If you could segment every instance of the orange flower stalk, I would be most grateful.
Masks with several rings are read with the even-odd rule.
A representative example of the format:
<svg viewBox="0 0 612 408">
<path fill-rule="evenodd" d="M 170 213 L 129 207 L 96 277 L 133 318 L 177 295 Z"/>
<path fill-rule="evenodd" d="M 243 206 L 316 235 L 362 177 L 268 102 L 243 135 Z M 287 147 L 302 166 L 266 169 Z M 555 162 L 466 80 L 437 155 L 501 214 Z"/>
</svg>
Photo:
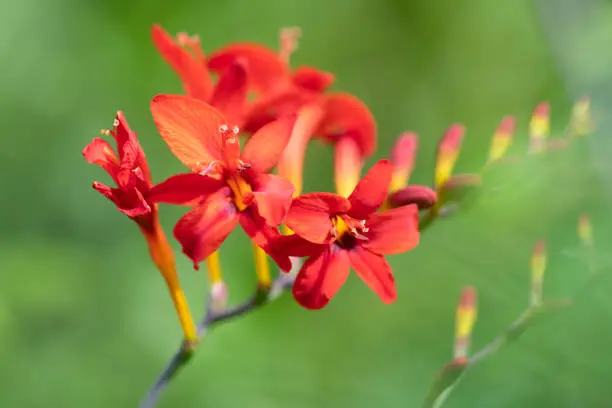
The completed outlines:
<svg viewBox="0 0 612 408">
<path fill-rule="evenodd" d="M 96 138 L 82 151 L 87 162 L 99 165 L 109 174 L 118 187 L 113 188 L 97 182 L 92 183 L 95 189 L 113 202 L 119 210 L 137 223 L 148 244 L 151 257 L 164 278 L 168 287 L 178 315 L 184 334 L 185 340 L 189 343 L 196 341 L 196 329 L 185 297 L 179 283 L 173 253 L 159 222 L 157 205 L 147 199 L 152 186 L 152 182 L 148 164 L 135 132 L 130 129 L 122 112 L 118 112 L 115 119 L 113 129 L 104 131 L 103 134 L 110 135 L 115 139 L 117 146 L 117 154 L 107 141 L 101 138 Z"/>
</svg>

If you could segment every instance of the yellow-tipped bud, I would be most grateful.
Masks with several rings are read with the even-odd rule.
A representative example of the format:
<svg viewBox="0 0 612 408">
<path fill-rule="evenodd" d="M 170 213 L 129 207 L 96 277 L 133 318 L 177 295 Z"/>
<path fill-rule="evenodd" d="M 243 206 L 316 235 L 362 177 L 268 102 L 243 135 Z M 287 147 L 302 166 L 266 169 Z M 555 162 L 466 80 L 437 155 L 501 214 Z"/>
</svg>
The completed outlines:
<svg viewBox="0 0 612 408">
<path fill-rule="evenodd" d="M 540 304 L 542 300 L 542 285 L 547 262 L 546 244 L 542 239 L 535 244 L 532 252 L 531 263 L 531 304 L 536 305 Z"/>
<path fill-rule="evenodd" d="M 456 321 L 455 336 L 454 357 L 456 358 L 465 357 L 468 351 L 471 334 L 477 317 L 477 293 L 474 287 L 467 287 L 462 291 L 456 312 Z"/>
<path fill-rule="evenodd" d="M 529 127 L 530 143 L 529 152 L 533 154 L 543 152 L 546 148 L 545 139 L 547 139 L 550 133 L 550 106 L 548 102 L 542 102 L 536 106 L 532 115 Z"/>
<path fill-rule="evenodd" d="M 446 131 L 438 146 L 435 171 L 435 184 L 437 190 L 444 185 L 452 173 L 455 164 L 459 154 L 465 129 L 462 124 L 454 124 Z"/>
<path fill-rule="evenodd" d="M 581 98 L 574 104 L 570 124 L 570 135 L 574 137 L 584 137 L 593 131 L 595 127 L 592 117 L 590 106 L 590 98 L 585 96 Z"/>
<path fill-rule="evenodd" d="M 586 213 L 580 216 L 578 224 L 578 235 L 580 239 L 583 246 L 588 247 L 592 247 L 594 243 L 593 238 L 592 228 L 590 218 Z"/>
<path fill-rule="evenodd" d="M 336 143 L 335 150 L 335 158 L 334 162 L 335 166 L 334 175 L 337 194 L 347 197 L 352 193 L 359 181 L 363 164 L 363 159 L 358 145 L 351 137 L 344 137 Z"/>
<path fill-rule="evenodd" d="M 502 120 L 493 136 L 490 149 L 488 161 L 491 162 L 502 158 L 507 151 L 511 144 L 515 130 L 516 122 L 515 118 L 511 116 L 505 116 Z"/>
<path fill-rule="evenodd" d="M 414 167 L 416 153 L 418 145 L 418 137 L 415 133 L 407 132 L 401 135 L 397 140 L 391 152 L 391 160 L 393 168 L 391 183 L 389 191 L 390 194 L 395 192 L 405 187 L 407 184 Z"/>
</svg>

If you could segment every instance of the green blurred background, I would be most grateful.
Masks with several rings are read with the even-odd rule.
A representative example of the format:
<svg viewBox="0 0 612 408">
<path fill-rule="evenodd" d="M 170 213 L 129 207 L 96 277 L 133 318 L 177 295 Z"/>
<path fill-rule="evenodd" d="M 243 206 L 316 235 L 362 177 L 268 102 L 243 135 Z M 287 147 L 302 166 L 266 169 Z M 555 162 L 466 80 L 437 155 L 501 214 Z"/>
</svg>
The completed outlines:
<svg viewBox="0 0 612 408">
<path fill-rule="evenodd" d="M 164 283 L 153 267 L 138 229 L 90 186 L 92 180 L 109 181 L 99 168 L 85 164 L 80 151 L 101 129 L 111 126 L 115 110 L 123 110 L 149 156 L 155 182 L 184 169 L 157 136 L 148 109 L 150 98 L 157 93 L 182 93 L 179 81 L 149 42 L 150 25 L 160 23 L 170 32 L 199 33 L 206 52 L 236 40 L 254 40 L 276 47 L 279 27 L 301 25 L 304 34 L 292 63 L 314 65 L 338 75 L 334 90 L 350 91 L 368 103 L 378 120 L 380 147 L 374 160 L 386 156 L 397 134 L 410 129 L 421 134 L 417 171 L 412 181 L 430 184 L 434 144 L 449 123 L 464 122 L 468 131 L 458 171 L 477 172 L 486 156 L 490 136 L 503 114 L 518 116 L 517 152 L 524 151 L 529 113 L 540 100 L 551 101 L 554 133 L 562 133 L 574 99 L 591 94 L 599 132 L 554 155 L 507 168 L 500 179 L 504 189 L 487 194 L 469 211 L 435 225 L 413 252 L 391 258 L 398 284 L 399 300 L 386 307 L 354 276 L 325 310 L 312 313 L 299 308 L 289 295 L 258 312 L 215 329 L 195 358 L 164 394 L 159 407 L 419 407 L 433 375 L 450 358 L 455 304 L 462 286 L 473 283 L 479 291 L 480 313 L 474 336 L 475 348 L 485 344 L 517 317 L 528 301 L 530 247 L 540 238 L 548 239 L 550 256 L 545 295 L 566 298 L 584 286 L 587 268 L 577 252 L 576 221 L 581 212 L 591 213 L 602 264 L 610 264 L 604 250 L 611 241 L 608 209 L 612 147 L 606 133 L 612 101 L 612 2 L 600 0 L 355 0 L 179 2 L 151 1 L 3 0 L 0 16 L 0 122 L 5 145 L 0 150 L 0 169 L 2 176 L 0 248 L 0 407 L 135 407 L 179 343 L 180 331 Z M 529 330 L 521 341 L 474 368 L 447 402 L 447 407 L 609 407 L 609 379 L 612 374 L 611 286 L 604 267 L 600 281 L 582 293 L 575 306 Z M 248 297 L 255 282 L 248 242 L 241 232 L 232 235 L 221 252 L 233 302 Z M 315 142 L 308 151 L 305 191 L 332 189 L 332 153 Z M 179 267 L 194 313 L 201 314 L 207 279 L 180 256 Z M 168 230 L 184 210 L 165 206 L 161 215 Z"/>
</svg>

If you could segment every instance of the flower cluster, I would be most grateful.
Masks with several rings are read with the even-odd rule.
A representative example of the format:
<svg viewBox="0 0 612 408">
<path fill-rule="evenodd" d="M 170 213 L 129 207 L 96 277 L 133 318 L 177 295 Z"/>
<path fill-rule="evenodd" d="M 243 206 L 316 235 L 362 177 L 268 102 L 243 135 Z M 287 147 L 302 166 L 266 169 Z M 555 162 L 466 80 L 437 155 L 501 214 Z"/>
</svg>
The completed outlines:
<svg viewBox="0 0 612 408">
<path fill-rule="evenodd" d="M 415 162 L 418 136 L 410 132 L 400 136 L 389 158 L 378 161 L 361 177 L 365 161 L 376 151 L 377 127 L 372 113 L 362 101 L 347 92 L 327 92 L 335 76 L 310 66 L 292 68 L 290 63 L 300 32 L 295 28 L 281 30 L 279 51 L 254 43 L 235 43 L 205 55 L 197 37 L 181 33 L 174 37 L 157 25 L 152 28 L 152 42 L 180 79 L 186 95 L 160 94 L 153 98 L 149 106 L 158 132 L 173 153 L 188 169 L 154 185 L 143 150 L 121 111 L 117 113 L 112 129 L 102 131 L 116 140 L 116 151 L 104 138 L 96 138 L 82 151 L 88 162 L 98 164 L 113 178 L 116 188 L 94 183 L 94 188 L 112 201 L 120 211 L 136 222 L 148 242 L 152 259 L 166 280 L 187 341 L 196 341 L 197 333 L 177 276 L 173 253 L 158 220 L 159 204 L 181 205 L 189 208 L 174 226 L 173 234 L 196 269 L 205 261 L 214 293 L 227 296 L 217 252 L 231 232 L 239 225 L 253 242 L 259 290 L 267 293 L 272 285 L 268 264 L 268 255 L 284 273 L 298 272 L 292 287 L 294 298 L 306 309 L 319 309 L 327 305 L 346 280 L 351 268 L 385 304 L 396 300 L 394 274 L 384 256 L 409 251 L 418 245 L 421 231 L 455 207 L 469 189 L 480 185 L 480 175 L 452 175 L 465 131 L 461 124 L 451 125 L 438 146 L 433 188 L 407 184 Z M 336 192 L 302 192 L 303 162 L 309 141 L 319 139 L 334 148 Z M 531 154 L 548 150 L 548 103 L 537 107 L 531 127 Z M 501 160 L 510 144 L 515 125 L 514 118 L 505 118 L 494 136 L 488 165 Z M 589 131 L 588 100 L 581 100 L 572 119 L 573 138 Z"/>
</svg>

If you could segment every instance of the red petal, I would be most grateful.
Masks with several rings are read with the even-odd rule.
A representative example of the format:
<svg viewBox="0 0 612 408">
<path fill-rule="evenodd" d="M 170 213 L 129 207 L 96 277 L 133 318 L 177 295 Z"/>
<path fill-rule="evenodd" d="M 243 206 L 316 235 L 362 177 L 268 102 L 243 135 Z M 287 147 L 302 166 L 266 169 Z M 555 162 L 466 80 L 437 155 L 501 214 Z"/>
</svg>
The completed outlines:
<svg viewBox="0 0 612 408">
<path fill-rule="evenodd" d="M 95 164 L 100 166 L 116 180 L 117 173 L 119 169 L 119 160 L 112 147 L 107 141 L 101 138 L 94 138 L 83 150 L 82 152 L 85 159 L 88 163 Z"/>
<path fill-rule="evenodd" d="M 316 255 L 310 257 L 303 265 L 297 276 L 292 290 L 295 298 L 299 304 L 308 309 L 316 310 L 325 307 L 331 299 L 342 286 L 345 282 L 349 274 L 350 268 L 349 258 L 347 252 L 335 246 L 329 246 L 324 251 Z"/>
<path fill-rule="evenodd" d="M 194 268 L 198 269 L 198 264 L 219 248 L 226 238 L 235 227 L 238 222 L 238 213 L 234 205 L 228 201 L 229 189 L 223 189 L 195 208 L 184 215 L 177 223 L 173 231 L 176 239 L 181 243 L 183 252 L 186 255 L 194 262 Z"/>
<path fill-rule="evenodd" d="M 323 120 L 317 133 L 321 135 L 330 142 L 334 142 L 341 137 L 350 137 L 354 139 L 360 148 L 362 154 L 365 158 L 375 152 L 377 132 L 375 119 L 367 106 L 360 100 L 351 94 L 345 93 L 335 93 L 327 96 L 325 106 L 326 115 Z"/>
<path fill-rule="evenodd" d="M 195 205 L 196 202 L 201 201 L 224 186 L 222 181 L 207 176 L 191 173 L 174 175 L 154 186 L 149 193 L 147 198 L 152 202 L 156 202 L 180 205 Z"/>
<path fill-rule="evenodd" d="M 176 95 L 157 95 L 152 99 L 151 108 L 153 118 L 160 134 L 176 157 L 187 166 L 197 172 L 201 171 L 215 160 L 222 160 L 222 143 L 218 128 L 225 123 L 225 119 L 221 113 L 213 107 L 203 102 L 186 96 Z"/>
<path fill-rule="evenodd" d="M 210 104 L 221 111 L 230 122 L 234 124 L 240 124 L 247 96 L 247 71 L 246 65 L 242 60 L 238 60 L 222 73 L 213 93 Z"/>
<path fill-rule="evenodd" d="M 328 244 L 318 244 L 308 241 L 296 234 L 280 236 L 273 241 L 272 246 L 275 251 L 288 256 L 299 257 L 304 257 L 319 254 L 322 250 L 327 248 Z"/>
<path fill-rule="evenodd" d="M 124 190 L 117 188 L 112 188 L 97 182 L 93 182 L 93 188 L 112 201 L 117 207 L 119 211 L 132 218 L 144 215 L 151 213 L 151 208 L 139 190 L 134 188 L 126 190 Z"/>
<path fill-rule="evenodd" d="M 297 118 L 297 114 L 292 114 L 281 118 L 267 124 L 257 131 L 248 141 L 241 156 L 242 161 L 249 164 L 255 171 L 264 173 L 271 169 L 277 163 L 281 156 L 287 145 Z"/>
<path fill-rule="evenodd" d="M 273 86 L 278 84 L 278 80 L 285 80 L 288 76 L 288 70 L 286 65 L 281 61 L 276 52 L 266 47 L 253 43 L 235 43 L 222 48 L 211 55 L 208 61 L 208 67 L 213 71 L 221 73 L 230 67 L 237 59 L 242 58 L 246 60 L 248 65 L 248 72 L 249 88 L 256 92 L 264 92 Z"/>
<path fill-rule="evenodd" d="M 352 194 L 348 198 L 351 204 L 351 208 L 348 213 L 352 217 L 360 220 L 365 219 L 372 213 L 379 209 L 382 204 L 387 197 L 389 184 L 391 179 L 392 169 L 392 163 L 388 160 L 381 160 L 374 164 L 365 176 L 360 180 Z"/>
<path fill-rule="evenodd" d="M 245 114 L 245 120 L 243 124 L 244 130 L 251 133 L 256 131 L 266 124 L 280 117 L 295 113 L 303 106 L 312 102 L 321 103 L 322 96 L 318 94 L 295 87 L 289 86 L 290 87 L 277 88 L 274 90 L 266 93 L 249 105 L 248 109 Z"/>
<path fill-rule="evenodd" d="M 151 32 L 152 40 L 154 44 L 164 59 L 172 68 L 180 78 L 186 93 L 190 96 L 205 101 L 207 101 L 211 94 L 212 90 L 212 83 L 204 60 L 199 60 L 185 48 L 176 43 L 172 37 L 158 25 L 154 25 Z"/>
<path fill-rule="evenodd" d="M 335 214 L 340 213 L 345 213 L 350 207 L 349 201 L 345 198 L 335 194 L 321 192 L 323 193 L 311 193 L 305 194 L 294 199 L 287 215 L 286 224 L 290 228 L 297 234 L 309 241 L 316 243 L 324 243 L 329 242 L 332 225 L 331 217 Z"/>
<path fill-rule="evenodd" d="M 125 143 L 133 139 L 136 139 L 136 134 L 131 129 L 128 124 L 126 119 L 122 111 L 117 111 L 113 128 L 113 135 L 116 140 L 117 144 L 118 150 L 121 154 Z"/>
<path fill-rule="evenodd" d="M 375 292 L 384 303 L 388 304 L 394 302 L 397 296 L 394 277 L 390 266 L 382 255 L 375 254 L 362 247 L 357 246 L 353 250 L 349 251 L 350 263 L 356 273 L 368 286 L 371 290 Z"/>
<path fill-rule="evenodd" d="M 291 204 L 294 191 L 294 186 L 287 180 L 278 176 L 269 174 L 257 174 L 253 172 L 254 176 L 249 177 L 249 183 L 251 184 L 257 207 L 260 214 L 269 224 L 275 226 L 280 225 L 283 221 Z"/>
<path fill-rule="evenodd" d="M 280 236 L 278 229 L 266 223 L 265 219 L 257 212 L 257 209 L 252 206 L 240 213 L 240 224 L 244 230 L 254 243 L 265 251 L 277 264 L 282 271 L 287 272 L 291 270 L 292 264 L 288 255 L 276 250 L 274 243 Z"/>
<path fill-rule="evenodd" d="M 369 217 L 366 224 L 369 230 L 366 234 L 368 240 L 361 245 L 374 253 L 383 254 L 396 254 L 408 251 L 416 247 L 419 241 L 420 235 L 418 228 L 418 207 L 413 204 L 374 214 Z"/>
<path fill-rule="evenodd" d="M 335 80 L 335 76 L 332 74 L 313 67 L 301 66 L 294 71 L 292 75 L 292 80 L 294 84 L 302 88 L 317 92 L 324 92 Z"/>
</svg>

